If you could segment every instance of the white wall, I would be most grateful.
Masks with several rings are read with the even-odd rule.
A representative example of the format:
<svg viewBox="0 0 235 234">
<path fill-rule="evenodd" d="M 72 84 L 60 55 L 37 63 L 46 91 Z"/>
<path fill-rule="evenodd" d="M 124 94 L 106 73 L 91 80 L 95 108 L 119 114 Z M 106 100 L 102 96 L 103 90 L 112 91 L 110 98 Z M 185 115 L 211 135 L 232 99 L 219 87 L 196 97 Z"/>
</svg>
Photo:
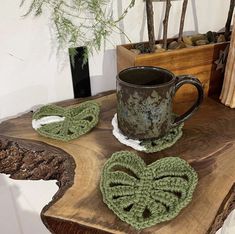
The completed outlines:
<svg viewBox="0 0 235 234">
<path fill-rule="evenodd" d="M 26 110 L 35 105 L 71 98 L 73 97 L 72 84 L 68 56 L 56 54 L 56 42 L 51 37 L 51 23 L 48 16 L 21 18 L 24 12 L 23 9 L 19 9 L 20 0 L 14 1 L 4 0 L 0 0 L 1 4 L 0 11 L 0 93 L 0 119 L 17 114 Z M 194 31 L 203 33 L 209 30 L 219 30 L 223 28 L 226 20 L 229 4 L 229 0 L 190 0 L 186 17 L 185 28 L 185 32 Z M 115 88 L 116 62 L 115 46 L 107 43 L 105 49 L 101 52 L 93 55 L 89 62 L 91 78 L 92 94 Z M 136 0 L 136 5 L 129 13 L 123 22 L 118 25 L 126 32 L 133 42 L 147 40 L 146 18 L 144 6 L 146 5 L 144 1 Z M 181 5 L 183 1 L 173 1 L 169 25 L 169 37 L 176 35 L 178 31 Z M 156 22 L 162 21 L 164 16 L 163 13 L 164 2 L 154 2 L 155 14 Z M 114 0 L 115 4 L 114 11 L 115 15 L 119 12 L 128 4 L 128 0 Z M 115 44 L 127 43 L 128 41 L 121 35 L 115 34 L 109 39 Z M 160 38 L 162 34 L 162 25 L 155 24 L 156 38 Z"/>
<path fill-rule="evenodd" d="M 37 104 L 56 101 L 73 97 L 69 62 L 67 57 L 58 58 L 56 54 L 55 46 L 52 45 L 50 30 L 50 20 L 46 17 L 40 17 L 36 18 L 32 17 L 22 18 L 24 11 L 19 8 L 20 0 L 16 1 L 0 0 L 1 5 L 0 10 L 0 86 L 0 119 L 24 111 Z"/>
</svg>

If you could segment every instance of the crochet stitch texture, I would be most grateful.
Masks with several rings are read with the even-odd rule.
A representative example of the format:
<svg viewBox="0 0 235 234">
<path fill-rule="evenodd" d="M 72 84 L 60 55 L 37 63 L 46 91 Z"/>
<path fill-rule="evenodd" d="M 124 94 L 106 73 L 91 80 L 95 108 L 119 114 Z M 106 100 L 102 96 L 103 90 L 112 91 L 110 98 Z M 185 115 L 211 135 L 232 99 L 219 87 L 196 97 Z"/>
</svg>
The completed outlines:
<svg viewBox="0 0 235 234">
<path fill-rule="evenodd" d="M 103 200 L 112 211 L 122 220 L 128 223 L 137 229 L 143 229 L 164 221 L 170 220 L 177 216 L 180 211 L 191 202 L 193 192 L 196 186 L 198 179 L 197 174 L 193 168 L 185 161 L 177 157 L 168 157 L 158 160 L 147 166 L 143 160 L 134 153 L 127 151 L 121 151 L 113 154 L 109 160 L 105 164 L 101 175 L 100 188 L 103 195 Z"/>
<path fill-rule="evenodd" d="M 71 107 L 65 108 L 54 105 L 48 105 L 44 106 L 37 111 L 33 115 L 33 119 L 37 120 L 49 116 L 57 116 L 66 118 L 63 121 L 51 123 L 46 124 L 37 129 L 36 131 L 43 136 L 55 139 L 64 141 L 68 141 L 79 137 L 84 134 L 88 132 L 94 127 L 96 126 L 99 120 L 99 116 L 100 110 L 99 105 L 95 102 L 91 101 L 87 101 L 82 103 L 75 107 Z"/>
<path fill-rule="evenodd" d="M 161 151 L 170 147 L 174 145 L 181 137 L 183 133 L 182 129 L 184 125 L 184 123 L 181 123 L 181 124 L 173 128 L 164 136 L 156 140 L 143 140 L 140 145 L 145 147 L 145 152 L 148 153 L 152 153 Z"/>
<path fill-rule="evenodd" d="M 125 145 L 129 146 L 138 151 L 142 151 L 146 153 L 152 153 L 161 151 L 168 148 L 172 146 L 180 139 L 183 134 L 183 130 L 184 123 L 182 123 L 176 126 L 171 128 L 165 135 L 157 139 L 144 140 L 140 141 L 141 140 L 130 139 L 124 135 L 118 127 L 118 125 L 117 114 L 115 114 L 112 120 L 113 132 L 112 132 L 114 136 L 118 139 L 118 141 Z M 173 115 L 176 116 L 178 115 Z"/>
</svg>

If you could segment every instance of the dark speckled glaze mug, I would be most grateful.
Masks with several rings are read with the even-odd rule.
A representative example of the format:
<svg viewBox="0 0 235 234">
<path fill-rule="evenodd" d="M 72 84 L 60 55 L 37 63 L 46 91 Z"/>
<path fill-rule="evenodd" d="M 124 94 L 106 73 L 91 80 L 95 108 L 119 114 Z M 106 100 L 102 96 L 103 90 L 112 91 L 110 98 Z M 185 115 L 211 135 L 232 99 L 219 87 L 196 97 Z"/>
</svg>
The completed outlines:
<svg viewBox="0 0 235 234">
<path fill-rule="evenodd" d="M 189 75 L 185 75 L 176 77 L 173 73 L 165 69 L 157 67 L 142 66 L 140 67 L 131 67 L 120 72 L 117 76 L 117 111 L 118 125 L 123 134 L 129 138 L 141 140 L 148 139 L 156 139 L 163 136 L 172 128 L 185 121 L 197 110 L 203 99 L 203 87 L 199 80 Z M 184 84 L 193 84 L 197 89 L 198 93 L 198 97 L 195 103 L 187 112 L 180 116 L 175 118 L 172 109 L 172 100 L 177 90 Z"/>
</svg>

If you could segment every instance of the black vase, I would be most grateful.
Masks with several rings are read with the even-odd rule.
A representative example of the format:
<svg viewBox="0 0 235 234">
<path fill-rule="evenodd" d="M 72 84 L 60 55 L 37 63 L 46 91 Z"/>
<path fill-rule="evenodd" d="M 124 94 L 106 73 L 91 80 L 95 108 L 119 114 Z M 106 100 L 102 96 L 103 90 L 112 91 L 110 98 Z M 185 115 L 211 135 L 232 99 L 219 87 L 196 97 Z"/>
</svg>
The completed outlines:
<svg viewBox="0 0 235 234">
<path fill-rule="evenodd" d="M 89 70 L 88 59 L 86 63 L 84 63 L 84 55 L 86 48 L 84 47 L 76 47 L 78 48 L 73 48 L 73 53 L 69 53 L 70 59 L 70 65 L 71 69 L 73 86 L 74 94 L 74 98 L 88 97 L 91 96 L 91 92 L 90 79 Z"/>
</svg>

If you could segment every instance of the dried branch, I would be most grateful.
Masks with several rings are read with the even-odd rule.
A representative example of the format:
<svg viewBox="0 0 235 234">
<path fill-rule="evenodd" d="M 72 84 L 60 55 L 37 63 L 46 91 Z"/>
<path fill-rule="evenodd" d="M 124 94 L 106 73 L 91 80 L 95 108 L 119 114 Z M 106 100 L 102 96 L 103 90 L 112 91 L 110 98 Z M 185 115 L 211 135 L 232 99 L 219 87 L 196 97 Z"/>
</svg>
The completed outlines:
<svg viewBox="0 0 235 234">
<path fill-rule="evenodd" d="M 229 40 L 230 29 L 232 18 L 235 5 L 235 0 L 230 0 L 230 6 L 229 10 L 226 24 L 225 29 L 225 36 L 226 40 Z"/>
<path fill-rule="evenodd" d="M 153 14 L 154 16 L 153 7 L 152 0 L 146 0 L 146 4 L 147 20 L 148 32 L 149 42 L 149 46 L 150 52 L 154 52 L 155 50 L 155 40 L 154 29 L 154 25 Z"/>
<path fill-rule="evenodd" d="M 185 19 L 186 13 L 188 2 L 188 0 L 185 0 L 183 1 L 182 10 L 180 24 L 179 32 L 178 41 L 179 42 L 181 42 L 182 41 L 183 33 Z"/>
<path fill-rule="evenodd" d="M 165 0 L 167 1 L 166 4 L 165 19 L 164 17 L 163 24 L 164 27 L 163 32 L 163 48 L 166 49 L 167 49 L 167 38 L 168 26 L 169 16 L 171 5 L 171 0 Z"/>
</svg>

